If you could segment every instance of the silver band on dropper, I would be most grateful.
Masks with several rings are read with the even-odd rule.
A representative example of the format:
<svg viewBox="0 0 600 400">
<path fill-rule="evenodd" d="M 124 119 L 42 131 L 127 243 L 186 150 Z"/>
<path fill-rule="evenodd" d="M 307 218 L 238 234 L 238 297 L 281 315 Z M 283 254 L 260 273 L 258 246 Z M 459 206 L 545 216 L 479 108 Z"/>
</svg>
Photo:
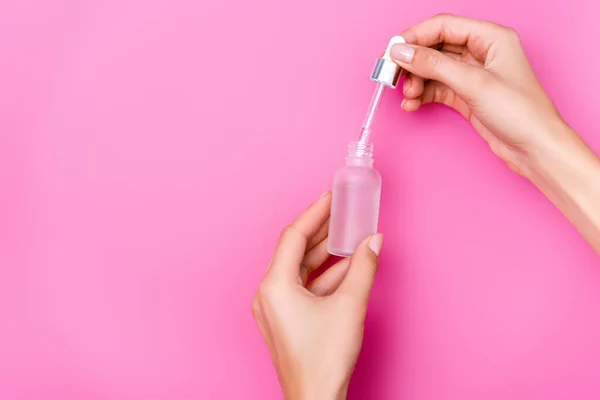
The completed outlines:
<svg viewBox="0 0 600 400">
<path fill-rule="evenodd" d="M 395 44 L 400 43 L 407 43 L 402 36 L 393 36 L 390 40 L 384 55 L 383 57 L 378 59 L 371 75 L 370 80 L 384 85 L 391 88 L 396 88 L 402 71 L 402 68 L 392 61 L 390 54 L 391 47 Z"/>
</svg>

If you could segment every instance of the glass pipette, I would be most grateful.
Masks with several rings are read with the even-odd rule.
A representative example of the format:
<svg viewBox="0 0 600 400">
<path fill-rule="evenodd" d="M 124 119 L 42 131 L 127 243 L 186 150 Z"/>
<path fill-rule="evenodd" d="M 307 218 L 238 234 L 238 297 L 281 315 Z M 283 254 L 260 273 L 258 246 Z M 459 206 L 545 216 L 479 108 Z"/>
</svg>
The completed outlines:
<svg viewBox="0 0 600 400">
<path fill-rule="evenodd" d="M 401 69 L 397 64 L 392 61 L 390 54 L 391 47 L 397 43 L 405 43 L 405 40 L 400 36 L 396 36 L 391 38 L 384 54 L 377 62 L 370 78 L 376 85 L 375 90 L 371 99 L 358 141 L 358 150 L 366 148 L 370 141 L 371 131 L 376 111 L 380 103 L 386 88 L 396 88 L 401 74 Z"/>
<path fill-rule="evenodd" d="M 359 138 L 359 143 L 365 145 L 369 142 L 371 130 L 375 115 L 377 109 L 380 103 L 386 88 L 385 84 L 377 83 L 362 126 L 361 132 Z"/>
</svg>

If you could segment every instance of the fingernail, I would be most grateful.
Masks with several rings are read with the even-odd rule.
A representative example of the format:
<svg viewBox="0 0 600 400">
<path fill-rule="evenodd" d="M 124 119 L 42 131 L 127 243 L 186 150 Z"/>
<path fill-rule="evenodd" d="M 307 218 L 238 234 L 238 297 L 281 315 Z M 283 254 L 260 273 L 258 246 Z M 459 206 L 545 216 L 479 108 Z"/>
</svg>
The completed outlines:
<svg viewBox="0 0 600 400">
<path fill-rule="evenodd" d="M 415 51 L 414 48 L 408 45 L 399 43 L 400 44 L 395 44 L 391 47 L 390 52 L 391 57 L 401 62 L 410 63 L 414 56 Z"/>
<path fill-rule="evenodd" d="M 368 245 L 371 250 L 377 255 L 379 255 L 383 242 L 383 235 L 382 235 L 378 233 L 378 234 L 373 235 L 369 241 Z"/>
<path fill-rule="evenodd" d="M 401 108 L 404 109 L 405 105 L 407 101 L 408 100 L 404 99 L 401 101 Z"/>
<path fill-rule="evenodd" d="M 326 191 L 322 193 L 319 198 L 322 198 L 326 196 L 330 193 L 330 191 Z"/>
</svg>

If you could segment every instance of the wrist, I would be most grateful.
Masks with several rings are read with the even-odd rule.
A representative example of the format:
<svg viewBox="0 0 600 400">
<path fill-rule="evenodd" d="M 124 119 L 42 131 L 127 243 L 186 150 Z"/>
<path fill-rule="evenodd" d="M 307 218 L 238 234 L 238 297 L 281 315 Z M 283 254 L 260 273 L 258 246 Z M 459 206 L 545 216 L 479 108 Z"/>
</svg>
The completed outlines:
<svg viewBox="0 0 600 400">
<path fill-rule="evenodd" d="M 308 390 L 298 394 L 298 395 L 286 397 L 286 399 L 291 400 L 345 400 L 347 393 L 347 384 L 345 387 L 337 388 L 329 390 L 321 388 L 317 388 L 314 390 Z"/>
<path fill-rule="evenodd" d="M 286 393 L 285 396 L 286 400 L 345 400 L 347 395 L 348 383 L 345 383 L 340 385 L 330 385 L 326 386 L 320 385 L 312 385 L 299 388 L 293 393 Z"/>
<path fill-rule="evenodd" d="M 580 137 L 560 118 L 556 118 L 539 127 L 532 135 L 533 139 L 533 143 L 529 143 L 522 151 L 520 157 L 520 165 L 523 171 L 523 175 L 535 184 L 542 180 L 558 181 L 555 183 L 561 183 L 562 178 L 560 172 L 566 169 L 578 168 L 573 163 L 579 157 L 589 149 Z"/>
<path fill-rule="evenodd" d="M 537 149 L 528 156 L 527 169 L 527 176 L 559 209 L 576 227 L 596 251 L 600 253 L 600 211 L 597 206 L 600 202 L 600 159 L 573 130 L 563 123 L 562 127 L 553 132 L 551 139 L 545 142 L 544 146 Z"/>
</svg>

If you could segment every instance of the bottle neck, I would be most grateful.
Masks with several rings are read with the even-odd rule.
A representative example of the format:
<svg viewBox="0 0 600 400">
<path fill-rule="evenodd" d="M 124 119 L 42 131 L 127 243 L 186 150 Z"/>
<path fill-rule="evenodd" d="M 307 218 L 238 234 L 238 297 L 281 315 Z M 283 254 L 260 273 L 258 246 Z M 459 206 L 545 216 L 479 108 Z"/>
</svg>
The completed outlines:
<svg viewBox="0 0 600 400">
<path fill-rule="evenodd" d="M 371 167 L 374 161 L 373 158 L 373 144 L 368 142 L 358 141 L 351 141 L 348 146 L 348 155 L 346 158 L 346 165 Z"/>
<path fill-rule="evenodd" d="M 368 167 L 372 167 L 374 162 L 373 159 L 369 159 L 359 158 L 349 156 L 347 157 L 346 158 L 346 165 L 349 166 Z"/>
</svg>

